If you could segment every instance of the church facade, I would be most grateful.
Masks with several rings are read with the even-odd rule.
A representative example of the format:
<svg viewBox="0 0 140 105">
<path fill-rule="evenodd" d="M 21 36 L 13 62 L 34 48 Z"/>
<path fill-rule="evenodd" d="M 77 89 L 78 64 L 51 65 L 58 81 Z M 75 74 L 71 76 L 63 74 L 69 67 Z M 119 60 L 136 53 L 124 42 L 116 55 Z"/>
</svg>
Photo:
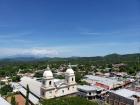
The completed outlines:
<svg viewBox="0 0 140 105">
<path fill-rule="evenodd" d="M 53 73 L 51 71 L 49 67 L 47 67 L 47 70 L 43 73 L 43 77 L 41 89 L 40 92 L 41 90 L 41 97 L 45 99 L 49 99 L 63 96 L 68 95 L 75 94 L 77 91 L 77 85 L 75 81 L 75 76 L 74 72 L 71 67 L 68 68 L 65 73 L 65 79 L 56 79 L 53 77 Z"/>
</svg>

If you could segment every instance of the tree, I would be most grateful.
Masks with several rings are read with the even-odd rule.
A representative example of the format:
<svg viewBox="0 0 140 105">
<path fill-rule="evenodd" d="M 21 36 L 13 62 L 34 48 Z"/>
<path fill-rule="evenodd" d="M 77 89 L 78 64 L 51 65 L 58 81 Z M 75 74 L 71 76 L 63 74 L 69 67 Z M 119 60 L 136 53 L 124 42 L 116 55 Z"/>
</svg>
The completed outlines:
<svg viewBox="0 0 140 105">
<path fill-rule="evenodd" d="M 12 96 L 11 99 L 11 105 L 18 105 L 16 101 L 15 96 Z"/>
<path fill-rule="evenodd" d="M 29 105 L 29 95 L 30 89 L 29 91 L 29 86 L 27 84 L 26 96 L 26 101 L 25 105 Z"/>
<path fill-rule="evenodd" d="M 40 103 L 42 103 L 42 105 L 78 105 L 76 104 L 83 105 L 98 105 L 98 103 L 94 101 L 90 101 L 86 99 L 78 97 L 63 97 L 59 98 L 46 100 L 44 100 Z"/>
<path fill-rule="evenodd" d="M 34 76 L 35 77 L 39 78 L 43 76 L 43 72 L 36 72 Z"/>
<path fill-rule="evenodd" d="M 12 78 L 12 82 L 19 82 L 20 80 L 20 76 L 13 76 Z"/>
<path fill-rule="evenodd" d="M 7 95 L 8 92 L 12 92 L 12 89 L 10 85 L 6 85 L 2 87 L 0 91 L 0 93 L 3 97 L 3 95 Z"/>
</svg>

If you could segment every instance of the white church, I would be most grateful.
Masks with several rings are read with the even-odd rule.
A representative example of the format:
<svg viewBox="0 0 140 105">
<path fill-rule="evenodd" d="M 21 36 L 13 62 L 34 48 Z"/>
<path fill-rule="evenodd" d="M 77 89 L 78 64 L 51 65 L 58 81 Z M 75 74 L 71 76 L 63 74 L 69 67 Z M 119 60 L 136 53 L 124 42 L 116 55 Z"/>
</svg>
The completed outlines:
<svg viewBox="0 0 140 105">
<path fill-rule="evenodd" d="M 53 74 L 49 67 L 47 67 L 47 68 L 43 74 L 43 78 L 41 87 L 40 91 L 41 95 L 42 98 L 47 99 L 58 97 L 65 96 L 65 95 L 69 95 L 73 94 L 77 92 L 77 85 L 75 81 L 75 76 L 74 72 L 70 66 L 69 67 L 66 71 L 65 74 L 65 79 L 55 79 L 53 76 Z"/>
<path fill-rule="evenodd" d="M 72 69 L 70 65 L 69 67 L 64 74 L 65 74 L 65 78 L 63 79 L 57 79 L 53 77 L 53 74 L 51 70 L 48 65 L 48 67 L 44 70 L 43 77 L 44 78 L 40 81 L 36 79 L 38 78 L 29 77 L 25 76 L 22 77 L 20 82 L 16 83 L 12 83 L 11 85 L 13 89 L 13 92 L 18 92 L 24 96 L 26 96 L 26 89 L 28 84 L 30 92 L 29 95 L 29 99 L 32 104 L 36 104 L 35 105 L 39 103 L 39 100 L 43 98 L 44 99 L 48 99 L 55 98 L 68 95 L 75 95 L 77 92 L 77 83 L 75 81 L 75 75 L 73 70 Z"/>
</svg>

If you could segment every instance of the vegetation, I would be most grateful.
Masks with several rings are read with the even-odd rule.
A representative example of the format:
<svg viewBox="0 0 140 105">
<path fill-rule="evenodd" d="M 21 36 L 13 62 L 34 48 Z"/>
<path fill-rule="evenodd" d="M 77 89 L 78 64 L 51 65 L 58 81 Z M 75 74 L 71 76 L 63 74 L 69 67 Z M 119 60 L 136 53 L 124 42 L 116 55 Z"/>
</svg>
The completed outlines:
<svg viewBox="0 0 140 105">
<path fill-rule="evenodd" d="M 140 58 L 140 54 L 130 54 L 124 55 L 113 54 L 102 57 L 79 57 L 61 58 L 42 58 L 38 59 L 32 58 L 16 58 L 6 59 L 0 60 L 0 77 L 4 77 L 7 76 L 11 77 L 16 76 L 20 68 L 22 70 L 21 73 L 33 72 L 37 70 L 40 70 L 45 69 L 48 64 L 50 65 L 50 68 L 53 68 L 53 72 L 61 66 L 64 66 L 69 64 L 69 63 L 73 64 L 77 64 L 79 66 L 72 68 L 75 70 L 76 74 L 76 81 L 79 82 L 80 82 L 80 80 L 84 75 L 89 73 L 89 72 L 93 71 L 97 72 L 99 70 L 95 69 L 97 68 L 102 69 L 101 71 L 102 72 L 107 72 L 103 70 L 107 67 L 112 68 L 112 64 L 123 63 L 127 65 L 126 67 L 122 67 L 121 66 L 120 71 L 124 71 L 129 73 L 129 74 L 133 75 L 137 74 L 135 73 L 140 70 L 140 64 L 138 61 L 139 56 Z M 36 72 L 35 75 L 37 77 L 42 77 L 43 72 Z M 19 78 L 13 78 L 13 81 L 15 81 Z M 95 66 L 96 68 L 93 68 L 90 66 Z M 114 71 L 113 69 L 110 70 Z M 62 78 L 61 76 L 60 78 Z"/>
<path fill-rule="evenodd" d="M 18 104 L 15 99 L 15 96 L 12 96 L 11 99 L 11 105 L 18 105 Z"/>
<path fill-rule="evenodd" d="M 20 80 L 20 76 L 13 76 L 12 78 L 12 82 L 19 82 Z"/>
<path fill-rule="evenodd" d="M 64 79 L 65 77 L 61 75 L 57 75 L 59 76 L 54 76 L 59 79 Z"/>
<path fill-rule="evenodd" d="M 99 105 L 97 103 L 92 101 L 92 102 L 87 100 L 83 98 L 77 97 L 63 97 L 61 98 L 52 99 L 48 100 L 44 100 L 42 103 L 42 105 Z"/>
<path fill-rule="evenodd" d="M 43 73 L 44 72 L 36 72 L 34 76 L 35 77 L 39 78 L 42 77 Z"/>
<path fill-rule="evenodd" d="M 29 93 L 30 89 L 29 91 L 29 86 L 27 85 L 26 97 L 26 101 L 25 105 L 29 105 Z"/>
<path fill-rule="evenodd" d="M 3 96 L 8 94 L 8 92 L 12 92 L 12 89 L 10 85 L 3 85 L 5 86 L 1 87 L 0 94 Z"/>
</svg>

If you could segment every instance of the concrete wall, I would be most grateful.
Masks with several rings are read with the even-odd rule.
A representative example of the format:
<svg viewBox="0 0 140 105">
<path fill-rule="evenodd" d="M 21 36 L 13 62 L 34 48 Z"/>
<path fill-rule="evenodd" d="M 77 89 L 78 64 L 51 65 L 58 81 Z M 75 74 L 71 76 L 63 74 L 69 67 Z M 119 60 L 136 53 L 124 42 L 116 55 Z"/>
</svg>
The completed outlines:
<svg viewBox="0 0 140 105">
<path fill-rule="evenodd" d="M 110 91 L 108 98 L 107 99 L 107 103 L 109 103 L 111 105 L 135 105 L 134 102 L 134 100 L 124 97 L 121 96 L 113 93 L 111 92 Z"/>
</svg>

